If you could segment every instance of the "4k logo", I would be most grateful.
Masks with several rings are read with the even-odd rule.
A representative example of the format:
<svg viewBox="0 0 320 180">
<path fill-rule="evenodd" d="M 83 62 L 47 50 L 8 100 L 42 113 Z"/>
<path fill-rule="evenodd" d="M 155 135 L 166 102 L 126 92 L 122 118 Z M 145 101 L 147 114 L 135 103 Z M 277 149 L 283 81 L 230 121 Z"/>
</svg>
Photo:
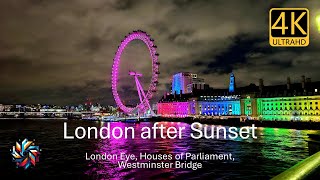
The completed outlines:
<svg viewBox="0 0 320 180">
<path fill-rule="evenodd" d="M 304 47 L 309 45 L 309 10 L 306 8 L 272 8 L 269 13 L 269 42 L 271 46 L 280 47 Z"/>
</svg>

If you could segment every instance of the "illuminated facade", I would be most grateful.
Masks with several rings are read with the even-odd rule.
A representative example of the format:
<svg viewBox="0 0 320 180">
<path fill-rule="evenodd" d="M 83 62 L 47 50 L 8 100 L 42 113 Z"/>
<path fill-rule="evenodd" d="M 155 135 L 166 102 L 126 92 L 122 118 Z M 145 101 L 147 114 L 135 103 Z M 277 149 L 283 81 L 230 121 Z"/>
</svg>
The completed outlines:
<svg viewBox="0 0 320 180">
<path fill-rule="evenodd" d="M 157 107 L 157 111 L 159 115 L 165 116 L 176 117 L 195 116 L 199 115 L 204 116 L 241 116 L 240 99 L 240 95 L 234 95 L 235 89 L 235 79 L 233 74 L 231 74 L 230 79 L 230 84 L 229 91 L 224 89 L 214 90 L 207 85 L 202 78 L 198 78 L 196 74 L 183 72 L 172 75 L 172 91 L 171 95 L 166 95 L 158 102 Z"/>
<path fill-rule="evenodd" d="M 235 91 L 235 77 L 233 73 L 231 73 L 230 78 L 229 87 L 229 91 L 230 93 L 234 93 Z"/>
<path fill-rule="evenodd" d="M 245 90 L 248 92 L 242 95 L 241 102 L 241 120 L 249 119 L 253 120 L 284 121 L 320 121 L 320 95 L 318 91 L 320 86 L 320 82 L 314 82 L 312 83 L 310 78 L 305 78 L 305 76 L 301 76 L 301 83 L 296 83 L 292 84 L 289 76 L 287 79 L 287 84 L 282 85 L 270 86 L 263 86 L 263 80 L 260 80 L 259 87 L 251 88 L 251 91 Z"/>
<path fill-rule="evenodd" d="M 172 102 L 164 100 L 164 99 L 158 103 L 158 114 L 163 116 L 176 117 L 182 117 L 198 115 L 209 116 L 240 116 L 240 96 L 236 95 L 230 96 L 201 96 L 197 97 L 185 98 L 182 101 L 177 98 Z M 171 98 L 169 97 L 167 100 Z"/>
<path fill-rule="evenodd" d="M 212 116 L 238 116 L 241 114 L 240 107 L 240 96 L 234 95 L 236 96 L 201 96 L 198 103 L 199 105 L 199 115 Z"/>
<path fill-rule="evenodd" d="M 248 119 L 252 120 L 256 120 L 258 119 L 257 110 L 257 106 L 256 99 L 254 98 L 249 97 L 251 96 L 247 96 L 243 98 L 242 97 L 240 101 L 241 113 L 241 119 L 243 120 Z"/>
<path fill-rule="evenodd" d="M 272 120 L 287 121 L 291 120 L 306 121 L 319 121 L 320 117 L 320 95 L 316 96 L 306 96 L 286 97 L 264 98 L 258 98 L 257 103 L 259 119 L 264 120 Z"/>
<path fill-rule="evenodd" d="M 181 73 L 174 74 L 172 78 L 172 94 L 180 94 L 180 93 L 184 94 L 188 93 L 188 88 L 186 87 L 190 84 L 192 84 L 192 74 L 187 72 L 179 72 Z"/>
<path fill-rule="evenodd" d="M 204 79 L 200 78 L 198 78 L 197 74 L 195 74 L 188 72 L 179 72 L 181 73 L 177 73 L 172 76 L 172 81 L 171 87 L 172 89 L 170 93 L 179 95 L 180 94 L 188 94 L 193 93 L 193 90 L 204 90 L 209 88 L 209 87 L 206 83 L 205 85 Z"/>
<path fill-rule="evenodd" d="M 264 86 L 263 79 L 259 79 L 259 85 L 251 84 L 248 86 L 237 88 L 235 86 L 235 79 L 233 74 L 231 74 L 229 88 L 227 89 L 206 89 L 198 91 L 194 91 L 190 94 L 180 94 L 179 96 L 173 95 L 167 97 L 163 97 L 158 104 L 158 114 L 169 116 L 178 116 L 182 117 L 189 116 L 211 116 L 215 117 L 226 116 L 240 117 L 240 120 L 254 120 L 277 121 L 320 121 L 320 94 L 317 89 L 320 89 L 320 82 L 311 82 L 311 78 L 305 78 L 305 76 L 301 76 L 301 83 L 291 83 L 289 76 L 287 79 L 287 83 L 282 85 L 268 86 Z M 235 95 L 236 93 L 240 95 Z"/>
<path fill-rule="evenodd" d="M 242 119 L 261 120 L 266 120 L 289 121 L 320 121 L 320 95 L 316 95 L 312 96 L 301 96 L 285 97 L 281 97 L 259 98 L 260 97 L 252 98 L 248 97 L 241 100 L 241 109 Z"/>
<path fill-rule="evenodd" d="M 185 117 L 189 115 L 190 113 L 190 108 L 188 100 L 187 102 L 166 102 L 158 103 L 157 107 L 158 109 L 157 113 L 163 116 L 170 117 Z"/>
</svg>

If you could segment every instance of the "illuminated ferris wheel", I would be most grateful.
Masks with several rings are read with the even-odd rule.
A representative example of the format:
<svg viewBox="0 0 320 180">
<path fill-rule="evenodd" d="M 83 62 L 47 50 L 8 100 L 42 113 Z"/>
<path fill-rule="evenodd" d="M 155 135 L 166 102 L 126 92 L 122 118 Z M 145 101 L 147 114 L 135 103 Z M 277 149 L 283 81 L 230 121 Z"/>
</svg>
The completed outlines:
<svg viewBox="0 0 320 180">
<path fill-rule="evenodd" d="M 113 60 L 112 73 L 112 90 L 113 96 L 117 105 L 124 113 L 129 114 L 135 111 L 139 113 L 144 113 L 150 110 L 151 114 L 154 115 L 154 113 L 151 108 L 149 101 L 153 95 L 156 91 L 156 87 L 158 83 L 159 67 L 160 64 L 158 60 L 159 55 L 156 50 L 157 46 L 154 44 L 154 40 L 150 36 L 150 35 L 143 31 L 139 30 L 138 31 L 134 31 L 130 33 L 122 40 L 120 44 Z M 134 71 L 129 71 L 128 74 L 134 78 L 139 98 L 140 102 L 136 107 L 129 107 L 124 104 L 119 95 L 117 90 L 119 79 L 119 66 L 122 54 L 126 46 L 133 40 L 139 40 L 143 41 L 148 48 L 152 62 L 152 75 L 149 87 L 145 94 L 145 92 L 139 80 L 139 77 L 143 77 L 141 73 Z"/>
</svg>

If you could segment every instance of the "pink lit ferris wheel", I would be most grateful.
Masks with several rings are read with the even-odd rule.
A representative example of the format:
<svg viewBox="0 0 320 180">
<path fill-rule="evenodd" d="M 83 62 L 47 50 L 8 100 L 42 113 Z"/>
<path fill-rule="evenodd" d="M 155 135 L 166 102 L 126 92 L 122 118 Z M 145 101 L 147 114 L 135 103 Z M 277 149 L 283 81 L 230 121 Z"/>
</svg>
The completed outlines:
<svg viewBox="0 0 320 180">
<path fill-rule="evenodd" d="M 151 108 L 149 101 L 153 95 L 156 91 L 156 87 L 158 83 L 159 67 L 160 63 L 158 61 L 158 57 L 159 55 L 156 50 L 157 46 L 154 44 L 154 40 L 150 36 L 150 35 L 143 31 L 139 30 L 138 31 L 134 31 L 130 33 L 122 40 L 120 44 L 113 60 L 112 73 L 112 90 L 113 96 L 117 105 L 124 113 L 128 114 L 132 113 L 136 111 L 140 113 L 146 113 L 149 109 L 152 115 L 154 114 Z M 138 78 L 142 76 L 142 74 L 134 71 L 130 71 L 128 75 L 132 76 L 134 78 L 138 94 L 140 100 L 139 104 L 135 107 L 128 107 L 124 104 L 119 95 L 117 88 L 119 80 L 119 66 L 122 54 L 126 46 L 133 40 L 140 40 L 144 42 L 148 48 L 152 62 L 152 75 L 149 87 L 145 94 L 145 92 Z"/>
</svg>

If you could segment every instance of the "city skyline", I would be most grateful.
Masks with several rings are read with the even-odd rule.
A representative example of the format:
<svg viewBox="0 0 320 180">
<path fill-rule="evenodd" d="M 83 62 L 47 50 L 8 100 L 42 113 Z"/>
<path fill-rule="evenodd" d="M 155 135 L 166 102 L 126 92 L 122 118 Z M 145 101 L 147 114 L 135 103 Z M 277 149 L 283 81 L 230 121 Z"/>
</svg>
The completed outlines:
<svg viewBox="0 0 320 180">
<path fill-rule="evenodd" d="M 268 42 L 268 11 L 276 1 L 261 2 L 251 1 L 245 1 L 230 3 L 219 1 L 164 1 L 160 3 L 155 1 L 44 1 L 5 1 L 1 2 L 0 25 L 0 79 L 2 83 L 0 91 L 0 103 L 53 104 L 63 105 L 83 103 L 89 97 L 95 102 L 103 104 L 114 104 L 110 86 L 110 79 L 112 60 L 117 47 L 126 34 L 134 30 L 141 29 L 147 32 L 154 38 L 158 47 L 160 64 L 159 87 L 156 101 L 163 95 L 165 83 L 170 83 L 169 78 L 176 72 L 187 71 L 199 74 L 211 86 L 215 88 L 228 88 L 228 76 L 232 71 L 237 78 L 237 86 L 245 86 L 251 83 L 257 84 L 259 79 L 263 78 L 266 85 L 284 84 L 286 77 L 290 76 L 293 82 L 299 82 L 300 76 L 304 75 L 317 81 L 320 74 L 318 70 L 320 66 L 319 59 L 320 36 L 314 23 L 316 15 L 320 2 L 312 1 L 308 2 L 290 1 L 285 1 L 278 7 L 308 7 L 311 13 L 310 45 L 306 48 L 271 48 Z M 128 64 L 123 71 L 132 68 L 136 68 L 147 77 L 151 70 L 151 61 L 146 48 L 142 43 L 132 43 L 126 50 L 122 60 Z M 123 76 L 121 92 L 128 92 L 129 97 L 137 96 L 134 85 L 126 85 L 133 80 Z M 148 83 L 147 79 L 142 81 L 145 87 Z M 128 63 L 130 59 L 136 63 Z"/>
</svg>

